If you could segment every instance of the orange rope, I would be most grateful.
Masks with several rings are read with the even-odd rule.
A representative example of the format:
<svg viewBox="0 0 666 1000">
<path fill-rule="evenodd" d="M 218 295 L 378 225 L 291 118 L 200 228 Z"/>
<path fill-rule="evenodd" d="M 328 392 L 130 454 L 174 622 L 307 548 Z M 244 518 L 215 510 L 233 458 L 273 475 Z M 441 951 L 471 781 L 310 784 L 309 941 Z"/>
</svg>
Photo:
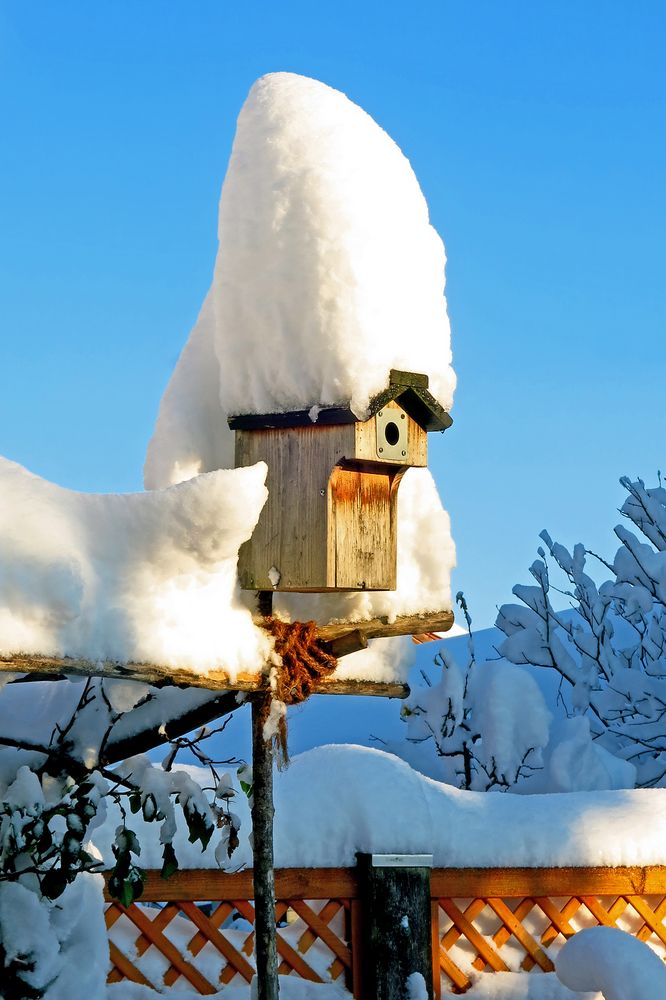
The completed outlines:
<svg viewBox="0 0 666 1000">
<path fill-rule="evenodd" d="M 265 619 L 264 626 L 274 636 L 276 653 L 282 658 L 282 665 L 278 668 L 275 698 L 287 705 L 302 703 L 311 695 L 317 682 L 337 669 L 337 659 L 325 649 L 316 635 L 316 625 L 315 621 L 288 623 L 274 617 Z M 279 723 L 276 745 L 279 767 L 288 765 L 286 716 Z"/>
</svg>

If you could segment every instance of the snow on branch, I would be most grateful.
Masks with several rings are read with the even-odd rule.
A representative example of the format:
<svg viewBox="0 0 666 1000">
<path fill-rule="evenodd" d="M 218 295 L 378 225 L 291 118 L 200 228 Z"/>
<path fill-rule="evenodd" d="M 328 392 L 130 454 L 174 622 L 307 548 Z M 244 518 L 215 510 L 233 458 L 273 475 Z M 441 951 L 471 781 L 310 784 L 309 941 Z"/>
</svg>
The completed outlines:
<svg viewBox="0 0 666 1000">
<path fill-rule="evenodd" d="M 497 624 L 505 637 L 498 651 L 511 663 L 553 668 L 565 681 L 563 693 L 570 715 L 586 717 L 595 747 L 637 778 L 638 785 L 648 787 L 666 784 L 666 491 L 661 484 L 649 490 L 642 481 L 621 480 L 629 495 L 620 511 L 646 541 L 621 524 L 614 530 L 621 544 L 611 564 L 578 544 L 570 551 L 543 532 L 541 536 L 545 546 L 530 569 L 536 585 L 515 587 L 513 593 L 523 603 L 500 608 Z M 588 571 L 588 561 L 612 572 L 612 577 L 598 585 Z M 566 596 L 569 608 L 556 610 L 550 595 Z M 556 588 L 550 580 L 553 565 L 565 582 Z"/>
</svg>

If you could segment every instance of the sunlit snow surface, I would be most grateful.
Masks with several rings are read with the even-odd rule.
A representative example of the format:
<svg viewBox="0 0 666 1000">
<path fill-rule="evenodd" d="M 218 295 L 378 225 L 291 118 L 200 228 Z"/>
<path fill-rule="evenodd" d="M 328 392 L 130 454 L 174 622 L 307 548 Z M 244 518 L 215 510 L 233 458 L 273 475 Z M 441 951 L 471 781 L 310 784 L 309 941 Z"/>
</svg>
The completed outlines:
<svg viewBox="0 0 666 1000">
<path fill-rule="evenodd" d="M 559 979 L 574 991 L 601 989 L 604 1000 L 660 1000 L 666 996 L 666 967 L 662 959 L 645 943 L 637 938 L 614 927 L 601 926 L 583 929 L 567 942 L 556 958 L 556 971 Z"/>
<path fill-rule="evenodd" d="M 364 747 L 343 745 L 319 747 L 293 758 L 288 769 L 275 775 L 275 867 L 342 867 L 355 865 L 357 852 L 433 854 L 435 867 L 488 867 L 645 866 L 666 864 L 666 790 L 631 790 L 522 796 L 463 791 L 422 776 L 392 754 Z M 184 824 L 173 841 L 182 868 L 216 867 L 213 842 L 202 856 L 199 846 L 189 845 Z M 147 867 L 161 867 L 161 850 L 156 829 L 133 816 L 133 823 L 142 845 L 142 863 Z M 230 867 L 251 866 L 249 809 L 240 794 L 233 804 L 241 819 L 241 846 L 232 857 Z M 110 845 L 118 819 L 111 806 L 105 826 L 95 831 L 92 838 L 106 860 L 112 861 Z M 209 772 L 187 767 L 194 778 L 205 782 Z"/>
</svg>

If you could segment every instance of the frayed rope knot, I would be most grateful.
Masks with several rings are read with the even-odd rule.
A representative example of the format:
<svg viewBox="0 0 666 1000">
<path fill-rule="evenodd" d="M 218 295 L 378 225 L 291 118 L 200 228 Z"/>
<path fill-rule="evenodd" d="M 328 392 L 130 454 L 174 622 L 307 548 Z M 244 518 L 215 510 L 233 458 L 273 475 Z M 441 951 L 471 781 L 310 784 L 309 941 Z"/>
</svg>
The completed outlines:
<svg viewBox="0 0 666 1000">
<path fill-rule="evenodd" d="M 282 667 L 278 669 L 276 697 L 286 704 L 299 704 L 310 696 L 317 682 L 334 671 L 337 666 L 337 659 L 323 648 L 316 635 L 316 625 L 315 621 L 288 623 L 272 617 L 265 623 L 275 640 L 275 650 L 282 658 Z"/>
<path fill-rule="evenodd" d="M 288 623 L 271 616 L 264 621 L 264 627 L 273 635 L 275 642 L 275 652 L 281 657 L 282 665 L 277 668 L 276 683 L 273 694 L 276 699 L 286 705 L 302 703 L 311 695 L 317 683 L 336 669 L 338 660 L 325 649 L 316 634 L 316 625 L 315 621 Z M 287 742 L 286 713 L 280 720 L 275 740 L 279 768 L 287 767 L 289 760 Z"/>
</svg>

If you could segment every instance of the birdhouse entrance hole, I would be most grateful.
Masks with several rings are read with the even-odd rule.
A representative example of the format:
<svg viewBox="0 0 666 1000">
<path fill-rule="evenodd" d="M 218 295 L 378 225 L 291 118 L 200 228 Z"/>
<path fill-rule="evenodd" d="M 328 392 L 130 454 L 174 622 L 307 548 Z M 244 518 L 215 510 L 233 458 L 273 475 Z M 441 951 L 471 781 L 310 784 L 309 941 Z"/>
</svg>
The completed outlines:
<svg viewBox="0 0 666 1000">
<path fill-rule="evenodd" d="M 377 413 L 375 418 L 377 459 L 385 461 L 391 460 L 405 462 L 408 452 L 408 419 L 406 413 L 397 407 L 388 405 Z"/>
</svg>

